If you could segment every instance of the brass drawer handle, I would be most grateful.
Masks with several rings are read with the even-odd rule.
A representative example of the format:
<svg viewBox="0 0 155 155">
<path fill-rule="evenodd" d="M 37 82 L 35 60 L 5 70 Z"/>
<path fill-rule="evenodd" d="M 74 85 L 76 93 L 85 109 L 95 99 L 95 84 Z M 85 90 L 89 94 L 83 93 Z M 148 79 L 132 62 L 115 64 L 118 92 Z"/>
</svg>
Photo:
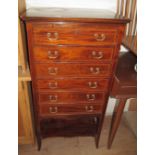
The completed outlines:
<svg viewBox="0 0 155 155">
<path fill-rule="evenodd" d="M 96 98 L 95 94 L 87 94 L 86 97 L 88 101 L 94 101 Z"/>
<path fill-rule="evenodd" d="M 51 83 L 52 82 L 48 83 L 48 87 L 51 89 L 57 88 L 58 84 L 57 82 Z"/>
<path fill-rule="evenodd" d="M 98 53 L 96 51 L 92 51 L 92 55 L 95 59 L 99 59 L 103 58 L 103 54 L 100 50 Z"/>
<path fill-rule="evenodd" d="M 93 74 L 99 74 L 100 72 L 100 68 L 99 67 L 95 67 L 94 69 L 94 67 L 90 67 L 90 72 Z"/>
<path fill-rule="evenodd" d="M 92 88 L 97 88 L 98 87 L 98 83 L 96 82 L 88 82 L 89 87 Z"/>
<path fill-rule="evenodd" d="M 59 36 L 57 32 L 52 33 L 48 32 L 47 35 L 48 40 L 57 40 Z"/>
<path fill-rule="evenodd" d="M 57 68 L 50 68 L 52 67 L 48 68 L 48 73 L 51 75 L 56 75 L 58 70 Z"/>
<path fill-rule="evenodd" d="M 56 107 L 49 107 L 49 112 L 52 113 L 57 113 L 58 112 L 58 108 Z"/>
<path fill-rule="evenodd" d="M 49 100 L 52 102 L 56 102 L 58 98 L 58 96 L 56 95 L 49 95 Z"/>
<path fill-rule="evenodd" d="M 53 51 L 48 51 L 48 58 L 50 59 L 54 59 L 58 58 L 59 54 L 58 51 L 55 51 L 51 52 Z"/>
<path fill-rule="evenodd" d="M 92 106 L 85 106 L 86 113 L 87 112 L 93 112 L 94 111 L 94 107 Z"/>
<path fill-rule="evenodd" d="M 102 34 L 95 33 L 94 36 L 97 41 L 104 41 L 106 37 L 105 34 L 102 33 Z"/>
</svg>

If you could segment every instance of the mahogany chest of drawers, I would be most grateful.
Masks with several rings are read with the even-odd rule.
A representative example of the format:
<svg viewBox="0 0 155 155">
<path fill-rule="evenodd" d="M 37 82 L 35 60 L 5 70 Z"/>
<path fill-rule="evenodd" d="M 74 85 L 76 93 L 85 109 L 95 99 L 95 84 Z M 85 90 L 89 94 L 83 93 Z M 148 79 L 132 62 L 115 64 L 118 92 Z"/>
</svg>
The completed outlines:
<svg viewBox="0 0 155 155">
<path fill-rule="evenodd" d="M 33 99 L 33 103 L 35 118 L 36 132 L 38 140 L 38 150 L 41 146 L 41 139 L 50 136 L 65 136 L 88 135 L 96 137 L 96 145 L 98 145 L 99 138 L 106 108 L 109 95 L 110 87 L 116 65 L 121 42 L 126 24 L 129 20 L 104 11 L 80 9 L 60 9 L 53 8 L 49 9 L 30 9 L 25 13 L 21 15 L 21 19 L 25 22 L 26 26 L 30 68 L 32 79 Z"/>
</svg>

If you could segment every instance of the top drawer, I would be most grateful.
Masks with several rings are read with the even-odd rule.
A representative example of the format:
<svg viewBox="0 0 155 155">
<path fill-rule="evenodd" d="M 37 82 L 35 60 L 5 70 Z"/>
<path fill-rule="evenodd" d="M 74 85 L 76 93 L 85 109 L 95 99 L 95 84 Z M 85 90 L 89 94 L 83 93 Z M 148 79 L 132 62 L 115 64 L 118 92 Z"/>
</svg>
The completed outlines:
<svg viewBox="0 0 155 155">
<path fill-rule="evenodd" d="M 41 23 L 35 24 L 33 26 L 33 35 L 34 43 L 38 45 L 43 45 L 62 44 L 89 45 L 109 45 L 116 44 L 117 31 L 116 27 L 115 29 L 106 25 L 100 24 L 83 24 L 63 23 L 59 22 L 61 23 L 45 23 L 39 24 Z"/>
</svg>

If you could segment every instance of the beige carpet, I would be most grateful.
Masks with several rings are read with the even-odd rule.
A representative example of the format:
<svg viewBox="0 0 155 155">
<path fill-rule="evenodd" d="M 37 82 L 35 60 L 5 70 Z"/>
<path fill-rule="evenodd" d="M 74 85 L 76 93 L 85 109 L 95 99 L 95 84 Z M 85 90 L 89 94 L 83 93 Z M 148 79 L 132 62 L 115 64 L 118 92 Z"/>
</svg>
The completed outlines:
<svg viewBox="0 0 155 155">
<path fill-rule="evenodd" d="M 109 151 L 106 146 L 107 144 L 107 136 L 109 132 L 109 126 L 111 118 L 107 117 L 104 123 L 104 127 L 102 131 L 101 137 L 100 148 L 96 150 L 94 139 L 93 137 L 84 137 L 64 138 L 48 138 L 43 140 L 42 143 L 42 148 L 40 152 L 38 151 L 36 146 L 27 145 L 23 145 L 19 146 L 19 155 L 136 155 L 136 139 L 133 133 L 128 126 L 125 121 L 122 121 L 119 128 L 114 141 L 111 149 Z"/>
</svg>

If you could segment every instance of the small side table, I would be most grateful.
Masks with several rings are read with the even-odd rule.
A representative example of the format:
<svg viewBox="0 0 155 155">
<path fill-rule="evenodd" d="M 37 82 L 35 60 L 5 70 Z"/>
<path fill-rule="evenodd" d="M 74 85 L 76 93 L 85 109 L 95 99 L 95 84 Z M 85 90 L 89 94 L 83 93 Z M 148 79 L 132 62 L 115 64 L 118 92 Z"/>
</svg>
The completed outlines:
<svg viewBox="0 0 155 155">
<path fill-rule="evenodd" d="M 137 92 L 137 74 L 134 68 L 135 68 L 135 64 L 137 63 L 137 57 L 130 52 L 126 52 L 128 53 L 121 53 L 120 56 L 116 70 L 116 72 L 113 80 L 112 89 L 110 95 L 111 96 L 116 98 L 119 102 L 116 104 L 112 118 L 111 126 L 108 141 L 108 148 L 110 149 L 119 126 L 120 122 L 123 112 L 127 99 L 132 98 L 136 98 Z"/>
</svg>

